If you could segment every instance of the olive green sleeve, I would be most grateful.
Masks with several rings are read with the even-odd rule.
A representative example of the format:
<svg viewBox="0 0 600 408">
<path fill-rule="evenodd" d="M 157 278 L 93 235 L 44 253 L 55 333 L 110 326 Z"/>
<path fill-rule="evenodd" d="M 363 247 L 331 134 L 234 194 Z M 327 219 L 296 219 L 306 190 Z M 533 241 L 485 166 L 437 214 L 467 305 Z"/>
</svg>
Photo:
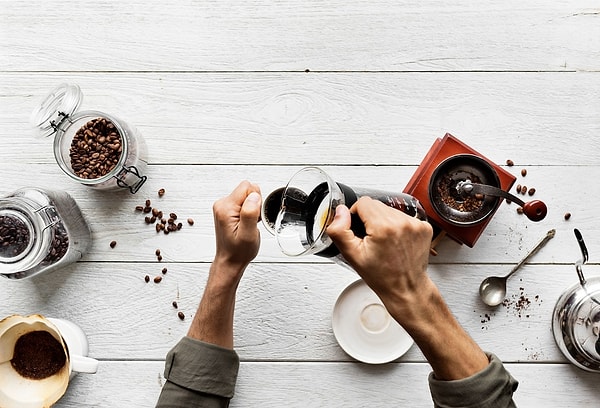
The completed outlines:
<svg viewBox="0 0 600 408">
<path fill-rule="evenodd" d="M 166 381 L 163 387 L 156 408 L 194 407 L 227 407 L 233 395 L 239 368 L 239 357 L 235 351 L 197 340 L 185 336 L 167 355 L 164 374 Z"/>
<path fill-rule="evenodd" d="M 470 377 L 464 379 L 451 381 L 441 381 L 436 379 L 432 372 L 429 376 L 429 385 L 435 408 L 453 408 L 457 407 L 472 408 L 512 408 L 516 407 L 512 397 L 517 388 L 518 383 L 505 368 L 501 361 L 494 354 L 487 354 L 490 362 L 486 368 Z"/>
</svg>

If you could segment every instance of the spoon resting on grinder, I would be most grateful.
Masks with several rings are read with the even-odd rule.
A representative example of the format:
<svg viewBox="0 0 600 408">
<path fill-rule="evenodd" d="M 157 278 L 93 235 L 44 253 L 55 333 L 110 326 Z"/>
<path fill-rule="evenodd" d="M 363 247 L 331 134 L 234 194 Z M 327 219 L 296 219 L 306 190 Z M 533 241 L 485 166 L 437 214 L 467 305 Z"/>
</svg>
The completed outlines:
<svg viewBox="0 0 600 408">
<path fill-rule="evenodd" d="M 534 254 L 551 239 L 555 236 L 555 229 L 552 230 L 548 231 L 545 237 L 505 276 L 503 277 L 492 276 L 485 279 L 482 282 L 479 289 L 479 293 L 482 300 L 487 306 L 498 306 L 505 298 L 507 288 L 506 287 L 506 283 L 509 277 L 513 274 Z"/>
<path fill-rule="evenodd" d="M 517 197 L 499 188 L 489 185 L 473 183 L 469 180 L 459 182 L 456 186 L 457 191 L 460 193 L 464 192 L 468 194 L 481 194 L 504 198 L 512 201 L 521 206 L 525 215 L 532 221 L 541 221 L 547 214 L 547 206 L 541 201 L 537 200 L 533 200 L 525 203 Z"/>
</svg>

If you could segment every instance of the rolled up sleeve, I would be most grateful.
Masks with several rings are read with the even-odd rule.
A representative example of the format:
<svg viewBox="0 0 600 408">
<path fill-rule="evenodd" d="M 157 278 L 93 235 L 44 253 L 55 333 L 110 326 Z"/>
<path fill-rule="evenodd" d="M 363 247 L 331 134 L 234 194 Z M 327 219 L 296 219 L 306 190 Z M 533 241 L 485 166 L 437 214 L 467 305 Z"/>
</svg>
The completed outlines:
<svg viewBox="0 0 600 408">
<path fill-rule="evenodd" d="M 429 376 L 429 385 L 435 407 L 442 408 L 454 408 L 458 407 L 469 408 L 505 408 L 516 407 L 512 397 L 518 386 L 518 383 L 505 368 L 501 361 L 494 354 L 487 354 L 490 362 L 486 368 L 470 377 L 459 380 L 449 381 L 436 380 L 432 372 Z"/>
<path fill-rule="evenodd" d="M 179 407 L 194 407 L 198 406 L 217 407 L 226 407 L 233 396 L 239 368 L 239 357 L 235 351 L 197 340 L 185 336 L 166 356 L 164 375 L 167 381 L 163 387 L 156 408 Z"/>
</svg>

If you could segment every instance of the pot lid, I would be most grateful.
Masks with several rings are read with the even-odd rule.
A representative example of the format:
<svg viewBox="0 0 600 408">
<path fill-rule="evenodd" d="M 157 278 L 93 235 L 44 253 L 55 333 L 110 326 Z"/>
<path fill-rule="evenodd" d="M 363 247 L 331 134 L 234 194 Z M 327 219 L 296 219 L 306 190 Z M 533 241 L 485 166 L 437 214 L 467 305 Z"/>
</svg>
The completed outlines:
<svg viewBox="0 0 600 408">
<path fill-rule="evenodd" d="M 30 118 L 30 123 L 35 129 L 37 135 L 41 137 L 48 137 L 54 134 L 58 125 L 68 116 L 73 114 L 80 106 L 83 98 L 83 94 L 79 86 L 74 84 L 63 83 L 58 86 L 48 94 L 45 98 L 33 111 Z"/>
</svg>

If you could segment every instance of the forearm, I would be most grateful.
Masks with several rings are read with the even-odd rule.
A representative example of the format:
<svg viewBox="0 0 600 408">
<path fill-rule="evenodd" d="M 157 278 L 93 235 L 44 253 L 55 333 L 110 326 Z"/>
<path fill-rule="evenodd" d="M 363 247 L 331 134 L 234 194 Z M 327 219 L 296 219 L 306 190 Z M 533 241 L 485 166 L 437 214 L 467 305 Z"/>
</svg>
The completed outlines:
<svg viewBox="0 0 600 408">
<path fill-rule="evenodd" d="M 234 266 L 215 260 L 211 266 L 203 296 L 188 332 L 189 337 L 226 348 L 233 349 L 233 326 L 236 292 L 239 282 L 245 267 Z"/>
<path fill-rule="evenodd" d="M 432 367 L 435 377 L 440 380 L 456 380 L 466 378 L 483 370 L 489 363 L 487 356 L 459 324 L 444 301 L 436 286 L 428 279 L 427 286 L 419 294 L 417 299 L 397 299 L 388 301 L 390 313 L 407 331 L 413 338 Z"/>
</svg>

